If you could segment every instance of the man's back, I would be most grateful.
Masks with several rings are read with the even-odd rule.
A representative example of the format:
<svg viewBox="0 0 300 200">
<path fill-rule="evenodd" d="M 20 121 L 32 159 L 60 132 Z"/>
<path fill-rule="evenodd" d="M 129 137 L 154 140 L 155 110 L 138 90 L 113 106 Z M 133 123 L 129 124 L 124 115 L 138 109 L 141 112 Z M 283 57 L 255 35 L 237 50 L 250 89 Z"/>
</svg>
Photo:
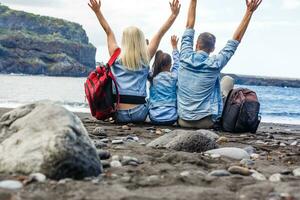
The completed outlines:
<svg viewBox="0 0 300 200">
<path fill-rule="evenodd" d="M 220 72 L 232 56 L 237 48 L 239 42 L 235 40 L 229 40 L 226 46 L 218 55 L 210 57 L 205 51 L 201 51 L 197 52 L 193 51 L 193 44 L 195 31 L 192 29 L 187 29 L 183 36 L 180 57 L 180 66 L 178 74 L 178 112 L 180 119 L 191 121 L 199 120 L 211 115 L 215 119 L 221 116 L 222 108 L 222 102 L 220 84 Z"/>
</svg>

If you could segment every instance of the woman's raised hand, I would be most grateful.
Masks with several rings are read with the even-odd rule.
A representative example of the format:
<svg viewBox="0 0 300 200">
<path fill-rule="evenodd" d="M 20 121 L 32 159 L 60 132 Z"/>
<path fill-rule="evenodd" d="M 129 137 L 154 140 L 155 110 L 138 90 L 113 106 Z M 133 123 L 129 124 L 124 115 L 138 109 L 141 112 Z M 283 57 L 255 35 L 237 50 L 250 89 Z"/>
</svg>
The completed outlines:
<svg viewBox="0 0 300 200">
<path fill-rule="evenodd" d="M 101 0 L 98 1 L 98 2 L 95 0 L 90 0 L 90 3 L 88 3 L 89 7 L 96 13 L 98 13 L 100 11 L 101 5 Z"/>
<path fill-rule="evenodd" d="M 247 10 L 248 11 L 253 13 L 259 6 L 261 4 L 262 0 L 246 0 Z"/>
<path fill-rule="evenodd" d="M 179 12 L 180 12 L 181 4 L 180 5 L 179 0 L 173 0 L 171 4 L 171 2 L 169 2 L 172 13 L 174 16 L 178 16 Z"/>
</svg>

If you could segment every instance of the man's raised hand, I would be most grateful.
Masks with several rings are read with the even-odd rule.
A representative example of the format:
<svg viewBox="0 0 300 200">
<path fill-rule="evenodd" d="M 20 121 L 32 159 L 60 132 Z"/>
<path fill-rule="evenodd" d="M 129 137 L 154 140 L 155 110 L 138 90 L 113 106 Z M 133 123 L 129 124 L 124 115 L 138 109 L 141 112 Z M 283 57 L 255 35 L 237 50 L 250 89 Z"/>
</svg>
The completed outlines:
<svg viewBox="0 0 300 200">
<path fill-rule="evenodd" d="M 257 9 L 262 2 L 262 0 L 246 0 L 247 10 L 248 11 L 252 13 Z"/>
</svg>

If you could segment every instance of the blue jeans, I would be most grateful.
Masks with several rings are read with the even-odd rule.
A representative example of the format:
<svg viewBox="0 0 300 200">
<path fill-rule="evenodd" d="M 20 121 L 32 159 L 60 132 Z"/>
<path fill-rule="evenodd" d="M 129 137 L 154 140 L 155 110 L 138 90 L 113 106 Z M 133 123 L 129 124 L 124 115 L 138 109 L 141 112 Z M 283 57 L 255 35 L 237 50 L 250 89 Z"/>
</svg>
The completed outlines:
<svg viewBox="0 0 300 200">
<path fill-rule="evenodd" d="M 153 125 L 162 126 L 171 126 L 173 125 L 178 121 L 176 120 L 167 121 L 163 122 L 159 122 L 155 120 L 150 117 L 151 122 Z"/>
<path fill-rule="evenodd" d="M 146 119 L 149 111 L 148 104 L 147 102 L 146 104 L 140 105 L 132 109 L 126 110 L 119 110 L 116 115 L 116 119 L 117 123 L 141 123 L 145 122 Z"/>
</svg>

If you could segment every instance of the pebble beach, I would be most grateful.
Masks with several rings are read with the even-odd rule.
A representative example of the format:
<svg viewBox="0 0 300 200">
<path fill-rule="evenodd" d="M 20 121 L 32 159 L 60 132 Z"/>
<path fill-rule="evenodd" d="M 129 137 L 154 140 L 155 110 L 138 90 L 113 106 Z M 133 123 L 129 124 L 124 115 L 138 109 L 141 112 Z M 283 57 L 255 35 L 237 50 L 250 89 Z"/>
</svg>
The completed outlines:
<svg viewBox="0 0 300 200">
<path fill-rule="evenodd" d="M 227 149 L 226 156 L 219 152 L 205 153 L 191 153 L 164 148 L 152 148 L 147 145 L 158 138 L 171 133 L 175 130 L 188 131 L 175 126 L 169 127 L 161 127 L 148 124 L 139 125 L 133 124 L 119 125 L 95 120 L 87 114 L 75 113 L 82 121 L 97 149 L 103 168 L 103 173 L 97 177 L 89 177 L 82 180 L 65 179 L 59 180 L 51 180 L 40 174 L 26 176 L 17 174 L 0 174 L 0 200 L 23 199 L 44 199 L 49 200 L 78 199 L 148 199 L 210 199 L 230 200 L 235 199 L 267 199 L 271 200 L 284 199 L 288 200 L 300 199 L 300 125 L 261 123 L 257 134 L 232 134 L 213 131 L 217 136 L 216 140 L 218 147 Z M 9 109 L 0 109 L 1 116 Z"/>
</svg>

